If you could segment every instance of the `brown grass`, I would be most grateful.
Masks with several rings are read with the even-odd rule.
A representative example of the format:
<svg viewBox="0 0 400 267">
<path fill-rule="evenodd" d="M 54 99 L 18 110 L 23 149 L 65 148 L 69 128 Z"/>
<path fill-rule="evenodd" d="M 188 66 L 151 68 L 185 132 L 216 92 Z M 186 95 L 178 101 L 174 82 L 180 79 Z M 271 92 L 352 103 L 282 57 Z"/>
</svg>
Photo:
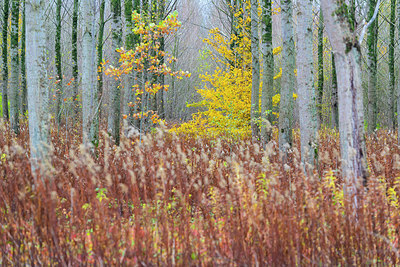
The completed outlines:
<svg viewBox="0 0 400 267">
<path fill-rule="evenodd" d="M 399 182 L 400 157 L 395 134 L 382 131 L 368 141 L 368 156 L 371 172 L 367 190 L 362 190 L 358 197 L 359 204 L 356 212 L 343 195 L 343 180 L 338 172 L 338 134 L 329 130 L 321 131 L 320 170 L 312 177 L 304 177 L 301 166 L 298 141 L 287 165 L 280 163 L 275 141 L 271 142 L 265 152 L 259 145 L 248 140 L 232 143 L 221 140 L 208 140 L 180 138 L 159 132 L 145 137 L 143 141 L 123 139 L 120 148 L 111 146 L 103 135 L 98 151 L 98 158 L 94 159 L 79 149 L 79 135 L 70 133 L 67 141 L 64 129 L 52 133 L 52 161 L 47 170 L 48 179 L 35 181 L 30 170 L 26 126 L 17 140 L 4 125 L 0 125 L 0 265 L 99 265 L 183 265 L 230 265 L 234 266 L 253 265 L 400 265 L 399 237 L 400 213 L 398 198 L 400 193 Z"/>
</svg>

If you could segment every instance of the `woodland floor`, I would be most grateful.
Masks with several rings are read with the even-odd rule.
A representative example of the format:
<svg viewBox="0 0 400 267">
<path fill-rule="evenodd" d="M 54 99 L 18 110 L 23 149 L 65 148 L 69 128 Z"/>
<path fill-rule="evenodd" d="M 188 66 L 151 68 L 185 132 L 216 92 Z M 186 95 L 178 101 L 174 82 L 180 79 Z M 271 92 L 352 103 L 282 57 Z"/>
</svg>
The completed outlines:
<svg viewBox="0 0 400 267">
<path fill-rule="evenodd" d="M 0 265 L 72 265 L 121 265 L 125 266 L 146 265 L 230 265 L 234 266 L 253 265 L 400 265 L 400 209 L 399 205 L 400 185 L 400 153 L 396 134 L 381 130 L 367 141 L 370 175 L 367 190 L 359 190 L 357 210 L 343 197 L 343 181 L 339 172 L 339 138 L 335 131 L 325 129 L 320 132 L 319 171 L 312 177 L 305 177 L 300 166 L 299 139 L 295 132 L 295 149 L 290 155 L 288 164 L 282 164 L 279 159 L 276 141 L 272 141 L 264 151 L 259 144 L 246 140 L 235 142 L 178 137 L 159 131 L 140 140 L 123 138 L 120 147 L 111 146 L 103 135 L 95 158 L 80 151 L 80 137 L 69 130 L 52 131 L 52 163 L 48 164 L 46 174 L 49 179 L 34 179 L 30 171 L 27 128 L 23 125 L 20 137 L 16 138 L 6 126 L 0 125 Z"/>
</svg>

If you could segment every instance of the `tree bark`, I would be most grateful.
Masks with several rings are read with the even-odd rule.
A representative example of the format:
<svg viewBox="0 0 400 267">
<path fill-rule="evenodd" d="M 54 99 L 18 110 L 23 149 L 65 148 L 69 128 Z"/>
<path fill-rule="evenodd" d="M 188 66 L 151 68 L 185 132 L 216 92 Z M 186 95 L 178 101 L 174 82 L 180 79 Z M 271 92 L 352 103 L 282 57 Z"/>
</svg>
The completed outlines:
<svg viewBox="0 0 400 267">
<path fill-rule="evenodd" d="M 323 122 L 323 105 L 324 83 L 324 62 L 323 58 L 324 54 L 324 45 L 323 41 L 324 35 L 324 22 L 322 10 L 320 9 L 319 17 L 318 32 L 318 91 L 318 100 L 317 98 L 318 104 L 318 121 L 320 126 L 322 126 Z"/>
<path fill-rule="evenodd" d="M 398 70 L 397 89 L 397 123 L 398 131 L 399 133 L 400 125 L 400 67 Z M 399 59 L 400 57 L 400 3 L 398 3 L 397 8 L 397 30 L 398 36 L 397 55 Z M 398 142 L 400 145 L 400 135 L 398 132 Z"/>
<path fill-rule="evenodd" d="M 377 123 L 377 102 L 376 89 L 377 83 L 377 50 L 378 28 L 378 23 L 377 18 L 370 26 L 368 30 L 367 46 L 368 48 L 368 65 L 369 69 L 368 74 L 368 132 L 371 133 L 376 129 Z M 369 5 L 368 20 L 371 20 L 374 14 L 377 0 L 370 0 Z"/>
<path fill-rule="evenodd" d="M 252 80 L 251 103 L 251 126 L 253 139 L 259 137 L 260 131 L 259 127 L 260 109 L 259 97 L 260 83 L 260 62 L 259 57 L 260 53 L 259 48 L 259 34 L 258 27 L 259 23 L 258 10 L 258 0 L 251 0 L 251 11 L 250 9 L 251 17 L 251 42 L 252 64 Z"/>
<path fill-rule="evenodd" d="M 102 65 L 103 61 L 103 51 L 104 39 L 105 17 L 105 4 L 106 4 L 105 0 L 101 0 L 100 6 L 99 23 L 99 27 L 97 43 L 97 67 L 98 73 L 97 71 L 98 76 L 97 83 L 97 96 L 100 106 L 101 104 L 103 93 L 103 68 L 104 66 Z M 101 109 L 99 106 L 98 115 L 94 117 L 97 121 L 96 123 L 100 125 L 101 115 Z"/>
<path fill-rule="evenodd" d="M 28 52 L 26 60 L 27 66 L 27 81 L 28 99 L 29 121 L 30 150 L 31 154 L 31 163 L 32 173 L 36 173 L 40 166 L 39 163 L 46 163 L 49 159 L 49 127 L 50 123 L 49 104 L 49 86 L 47 72 L 46 28 L 46 16 L 45 12 L 47 7 L 48 2 L 44 0 L 26 0 L 26 22 L 27 32 L 26 37 L 27 41 L 26 46 Z"/>
<path fill-rule="evenodd" d="M 79 87 L 78 59 L 77 43 L 78 33 L 78 24 L 79 4 L 79 0 L 74 0 L 73 14 L 72 29 L 72 59 L 73 65 L 72 69 L 73 83 L 72 81 L 73 87 L 73 98 L 72 100 L 74 113 L 74 117 L 77 117 L 79 113 L 79 107 L 80 107 L 78 99 L 79 90 L 78 85 Z"/>
<path fill-rule="evenodd" d="M 62 65 L 61 42 L 61 37 L 62 23 L 61 14 L 62 0 L 57 0 L 56 17 L 56 25 L 55 48 L 55 64 L 57 76 L 56 97 L 56 105 L 55 116 L 56 122 L 59 126 L 61 123 L 61 111 L 63 91 L 63 84 Z"/>
<path fill-rule="evenodd" d="M 108 131 L 111 135 L 117 145 L 119 145 L 120 137 L 120 129 L 121 107 L 121 89 L 119 80 L 113 79 L 110 85 L 110 101 L 108 121 Z M 119 53 L 116 51 L 121 47 L 122 41 L 122 33 L 121 10 L 121 0 L 111 0 L 112 26 L 112 44 L 113 52 L 112 56 L 113 60 L 112 61 L 115 67 L 118 67 L 119 63 Z"/>
<path fill-rule="evenodd" d="M 338 100 L 338 93 L 337 74 L 336 70 L 335 57 L 333 51 L 331 55 L 332 67 L 332 97 L 331 102 L 332 114 L 332 118 L 333 128 L 337 128 L 338 130 L 339 124 L 339 119 Z"/>
<path fill-rule="evenodd" d="M 338 92 L 339 106 L 339 121 L 341 152 L 342 174 L 346 181 L 346 193 L 352 196 L 357 192 L 360 178 L 366 183 L 367 175 L 365 145 L 364 131 L 363 100 L 363 90 L 361 84 L 361 69 L 360 65 L 361 53 L 357 40 L 354 36 L 354 17 L 352 13 L 348 14 L 344 12 L 343 3 L 339 0 L 322 0 L 322 7 L 324 12 L 325 24 L 332 47 L 335 52 L 335 61 L 337 69 Z"/>
<path fill-rule="evenodd" d="M 282 56 L 283 59 L 282 64 L 281 93 L 279 120 L 279 144 L 280 150 L 283 154 L 284 160 L 286 160 L 288 150 L 292 145 L 292 132 L 294 116 L 294 105 L 293 94 L 295 91 L 295 52 L 293 26 L 293 4 L 291 0 L 281 0 L 282 16 L 282 39 L 283 37 Z"/>
<path fill-rule="evenodd" d="M 262 89 L 261 112 L 262 123 L 261 128 L 261 136 L 263 140 L 263 144 L 267 143 L 271 138 L 271 134 L 272 128 L 270 123 L 272 120 L 272 99 L 274 91 L 274 59 L 273 55 L 272 32 L 272 0 L 263 0 L 263 24 L 262 43 L 263 65 L 263 82 Z"/>
<path fill-rule="evenodd" d="M 82 111 L 83 117 L 82 121 L 83 129 L 83 144 L 89 148 L 92 144 L 96 145 L 98 141 L 97 133 L 98 133 L 95 116 L 97 116 L 98 110 L 98 101 L 94 78 L 96 71 L 93 56 L 95 53 L 95 39 L 94 26 L 95 0 L 89 1 L 82 1 L 83 27 L 82 50 Z"/>
<path fill-rule="evenodd" d="M 12 1 L 11 26 L 11 43 L 10 47 L 11 67 L 11 76 L 9 81 L 10 105 L 10 124 L 15 134 L 19 135 L 19 103 L 20 105 L 19 96 L 19 63 L 18 44 L 19 22 L 19 0 Z"/>
<path fill-rule="evenodd" d="M 298 67 L 297 71 L 298 91 L 300 122 L 301 148 L 301 157 L 306 173 L 311 173 L 318 155 L 317 156 L 318 136 L 318 118 L 316 106 L 316 99 L 313 78 L 313 19 L 312 15 L 313 0 L 300 0 L 298 3 L 297 21 L 298 19 L 297 34 L 297 63 Z"/>
<path fill-rule="evenodd" d="M 3 19 L 2 40 L 3 44 L 2 49 L 3 69 L 3 73 L 2 96 L 2 106 L 3 118 L 8 121 L 9 120 L 8 99 L 8 74 L 9 76 L 8 69 L 8 30 L 9 8 L 9 0 L 4 0 L 3 11 Z"/>
<path fill-rule="evenodd" d="M 26 69 L 26 0 L 22 0 L 23 7 L 22 8 L 22 13 L 23 11 L 22 18 L 21 49 L 21 65 L 20 63 L 21 69 L 21 113 L 23 116 L 27 114 L 28 109 L 27 96 L 27 90 Z"/>
<path fill-rule="evenodd" d="M 393 97 L 395 94 L 395 57 L 394 52 L 395 54 L 395 39 L 396 17 L 396 0 L 391 0 L 390 26 L 390 33 L 389 56 L 389 82 L 388 113 L 388 124 L 389 128 L 394 129 L 395 123 L 395 97 Z"/>
</svg>

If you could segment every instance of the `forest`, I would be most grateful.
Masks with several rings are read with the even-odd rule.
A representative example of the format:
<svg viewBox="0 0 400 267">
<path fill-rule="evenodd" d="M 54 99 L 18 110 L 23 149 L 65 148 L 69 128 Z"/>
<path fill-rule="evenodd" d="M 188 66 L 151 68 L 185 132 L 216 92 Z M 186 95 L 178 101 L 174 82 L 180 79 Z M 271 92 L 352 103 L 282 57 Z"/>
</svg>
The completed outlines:
<svg viewBox="0 0 400 267">
<path fill-rule="evenodd" d="M 400 260 L 400 0 L 0 0 L 0 266 L 381 266 L 399 266 Z"/>
</svg>

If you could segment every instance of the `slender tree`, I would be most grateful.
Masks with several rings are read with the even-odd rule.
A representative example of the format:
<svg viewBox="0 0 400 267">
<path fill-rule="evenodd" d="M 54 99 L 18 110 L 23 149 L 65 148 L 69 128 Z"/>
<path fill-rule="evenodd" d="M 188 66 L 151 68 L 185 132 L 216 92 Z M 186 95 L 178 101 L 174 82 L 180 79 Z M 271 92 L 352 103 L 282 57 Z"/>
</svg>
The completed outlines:
<svg viewBox="0 0 400 267">
<path fill-rule="evenodd" d="M 78 68 L 78 48 L 77 44 L 78 36 L 78 24 L 79 4 L 79 0 L 74 0 L 73 7 L 72 29 L 72 60 L 73 64 L 72 68 L 73 90 L 73 108 L 75 117 L 78 115 L 79 111 L 79 106 L 78 97 L 79 91 L 78 87 L 79 85 L 78 81 L 79 77 Z"/>
<path fill-rule="evenodd" d="M 322 109 L 323 104 L 324 82 L 324 41 L 323 43 L 324 35 L 324 23 L 322 10 L 320 9 L 319 15 L 318 34 L 318 90 L 317 88 L 318 94 L 318 100 L 317 98 L 318 106 L 318 114 L 319 124 L 322 125 L 323 121 L 323 107 Z"/>
<path fill-rule="evenodd" d="M 30 151 L 31 155 L 31 164 L 32 172 L 35 173 L 39 168 L 39 163 L 43 163 L 48 161 L 49 149 L 48 150 L 49 140 L 49 128 L 50 124 L 48 83 L 48 79 L 46 70 L 47 66 L 46 29 L 46 16 L 45 12 L 47 7 L 48 2 L 44 0 L 26 0 L 26 22 L 27 32 L 26 37 L 27 41 L 26 46 L 28 52 L 26 57 L 27 69 L 27 82 L 28 98 L 29 120 Z"/>
<path fill-rule="evenodd" d="M 361 53 L 359 41 L 354 37 L 356 29 L 355 24 L 355 17 L 352 6 L 349 10 L 346 4 L 339 0 L 322 0 L 322 8 L 324 12 L 325 25 L 335 56 L 338 84 L 339 114 L 339 122 L 342 168 L 342 174 L 346 181 L 346 194 L 352 196 L 358 191 L 358 178 L 362 178 L 365 183 L 367 176 L 365 142 L 364 135 L 363 98 L 363 91 L 361 83 Z"/>
<path fill-rule="evenodd" d="M 259 101 L 260 79 L 260 58 L 259 43 L 259 23 L 258 10 L 259 4 L 258 0 L 251 0 L 251 11 L 250 9 L 251 17 L 251 42 L 252 64 L 252 80 L 251 103 L 251 122 L 252 136 L 255 138 L 259 136 L 260 132 L 259 126 L 260 110 Z"/>
<path fill-rule="evenodd" d="M 368 62 L 368 124 L 368 132 L 371 133 L 375 130 L 377 123 L 377 97 L 376 93 L 377 79 L 377 50 L 378 28 L 378 21 L 374 20 L 368 30 L 367 44 L 368 50 L 367 58 Z M 368 19 L 371 20 L 374 14 L 377 1 L 375 0 L 369 0 L 369 6 Z"/>
<path fill-rule="evenodd" d="M 20 94 L 19 81 L 19 58 L 18 47 L 19 19 L 19 12 L 20 4 L 19 0 L 12 0 L 11 17 L 11 42 L 10 46 L 11 68 L 11 76 L 9 82 L 10 106 L 10 121 L 11 127 L 15 134 L 19 134 L 19 115 L 20 111 L 19 109 L 20 103 L 19 98 Z"/>
<path fill-rule="evenodd" d="M 272 99 L 274 91 L 274 59 L 273 55 L 272 32 L 272 0 L 263 0 L 263 14 L 263 21 L 262 44 L 263 66 L 263 82 L 262 89 L 261 112 L 262 123 L 261 128 L 261 135 L 264 143 L 268 142 L 271 138 L 270 133 L 271 128 L 270 123 L 272 120 L 272 103 Z"/>
<path fill-rule="evenodd" d="M 157 110 L 160 117 L 160 118 L 164 119 L 165 117 L 164 96 L 164 90 L 159 90 L 159 92 L 157 92 Z M 167 0 L 158 0 L 158 11 L 157 15 L 158 17 L 158 21 L 160 21 L 164 19 L 165 13 L 165 7 L 166 9 L 165 2 Z M 160 45 L 160 49 L 161 51 L 165 51 L 165 39 L 166 38 L 162 37 L 159 39 Z M 162 85 L 166 84 L 165 83 L 165 76 L 163 75 L 159 75 L 158 78 L 158 83 Z M 165 56 L 160 56 L 159 60 L 161 64 L 164 64 L 165 60 Z"/>
<path fill-rule="evenodd" d="M 398 131 L 399 133 L 400 125 L 400 68 L 398 68 L 397 90 L 397 123 Z M 397 55 L 399 59 L 400 57 L 400 3 L 398 3 L 397 8 L 397 29 L 398 37 L 397 42 L 398 40 L 397 51 Z M 398 142 L 400 145 L 400 134 L 398 134 Z"/>
<path fill-rule="evenodd" d="M 390 128 L 394 128 L 395 122 L 395 97 L 393 97 L 395 94 L 395 39 L 396 17 L 396 0 L 391 0 L 390 24 L 390 33 L 389 56 L 389 94 L 388 103 L 389 109 L 388 120 Z"/>
<path fill-rule="evenodd" d="M 3 118 L 9 121 L 8 99 L 8 44 L 8 33 L 9 5 L 9 0 L 4 0 L 3 9 L 3 21 L 2 38 L 3 46 L 2 44 L 3 68 L 3 74 L 2 95 Z"/>
<path fill-rule="evenodd" d="M 108 131 L 111 135 L 118 146 L 120 139 L 120 129 L 121 107 L 121 92 L 120 81 L 114 79 L 110 85 L 110 101 L 108 121 Z M 122 33 L 121 10 L 121 0 L 111 0 L 112 26 L 112 31 L 113 63 L 116 68 L 119 63 L 119 53 L 116 51 L 121 47 L 122 41 Z"/>
<path fill-rule="evenodd" d="M 339 126 L 339 119 L 338 100 L 338 90 L 337 75 L 336 70 L 335 57 L 333 51 L 331 55 L 332 67 L 332 97 L 331 102 L 332 116 L 332 120 L 333 128 L 338 128 Z"/>
<path fill-rule="evenodd" d="M 22 0 L 22 23 L 21 44 L 21 61 L 20 65 L 21 69 L 21 114 L 24 115 L 26 114 L 28 109 L 27 96 L 27 90 L 26 69 L 26 0 Z"/>
<path fill-rule="evenodd" d="M 56 122 L 59 126 L 61 122 L 61 110 L 63 90 L 63 84 L 62 65 L 61 42 L 62 19 L 61 16 L 62 0 L 57 0 L 56 15 L 56 24 L 55 47 L 55 64 L 57 76 L 56 97 L 56 107 L 55 114 Z"/>
<path fill-rule="evenodd" d="M 297 44 L 297 61 L 298 67 L 297 74 L 298 86 L 300 122 L 301 148 L 301 158 L 305 168 L 306 172 L 311 172 L 317 157 L 318 133 L 318 121 L 313 76 L 313 16 L 312 12 L 313 8 L 313 0 L 300 0 L 298 3 L 297 21 L 298 19 L 297 34 L 298 41 Z"/>
<path fill-rule="evenodd" d="M 103 95 L 103 70 L 102 72 L 103 67 L 102 62 L 103 64 L 103 50 L 104 40 L 105 18 L 105 6 L 106 2 L 105 0 L 101 0 L 100 6 L 99 21 L 99 26 L 97 42 L 97 68 L 98 72 L 97 87 L 97 92 L 99 104 L 101 100 Z M 97 122 L 99 124 L 101 112 L 101 109 L 99 109 L 98 116 L 96 116 Z"/>
<path fill-rule="evenodd" d="M 93 57 L 95 53 L 95 49 L 94 20 L 95 0 L 82 1 L 83 27 L 82 50 L 82 110 L 83 118 L 82 122 L 83 128 L 83 142 L 86 146 L 95 145 L 98 139 L 97 133 L 95 116 L 97 115 L 98 101 L 94 78 L 96 71 Z"/>
<path fill-rule="evenodd" d="M 281 92 L 281 96 L 279 118 L 279 146 L 285 160 L 289 148 L 292 144 L 293 113 L 294 107 L 293 93 L 295 92 L 295 57 L 294 35 L 293 30 L 293 5 L 292 0 L 281 0 L 282 16 L 282 36 L 283 40 L 282 53 L 283 58 L 282 65 Z"/>
</svg>

